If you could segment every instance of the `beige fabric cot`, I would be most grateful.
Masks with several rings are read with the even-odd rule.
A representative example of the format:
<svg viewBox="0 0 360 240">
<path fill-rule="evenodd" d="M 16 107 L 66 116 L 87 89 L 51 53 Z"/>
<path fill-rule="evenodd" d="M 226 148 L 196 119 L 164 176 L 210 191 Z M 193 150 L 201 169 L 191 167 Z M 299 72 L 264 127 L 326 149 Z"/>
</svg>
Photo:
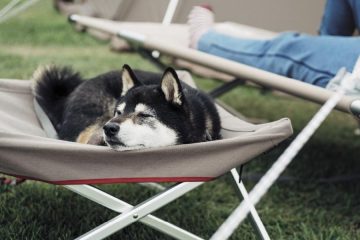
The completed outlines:
<svg viewBox="0 0 360 240">
<path fill-rule="evenodd" d="M 11 175 L 58 184 L 110 183 L 125 182 L 157 182 L 172 181 L 176 182 L 193 181 L 205 181 L 213 179 L 246 162 L 263 152 L 275 146 L 292 134 L 291 122 L 285 118 L 274 122 L 258 125 L 254 125 L 238 119 L 219 107 L 222 121 L 222 134 L 224 139 L 215 141 L 131 151 L 116 152 L 106 147 L 88 145 L 48 138 L 39 121 L 34 110 L 33 99 L 30 87 L 30 81 L 22 80 L 0 80 L 0 172 Z"/>
</svg>

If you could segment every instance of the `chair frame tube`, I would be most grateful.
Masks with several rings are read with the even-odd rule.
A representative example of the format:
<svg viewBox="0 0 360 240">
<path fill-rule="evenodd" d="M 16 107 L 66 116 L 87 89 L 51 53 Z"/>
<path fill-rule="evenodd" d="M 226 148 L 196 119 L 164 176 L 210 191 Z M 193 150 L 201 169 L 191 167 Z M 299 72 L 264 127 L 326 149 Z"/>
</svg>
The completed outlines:
<svg viewBox="0 0 360 240">
<path fill-rule="evenodd" d="M 143 48 L 153 51 L 154 50 L 166 54 L 225 73 L 235 76 L 238 78 L 258 84 L 264 87 L 270 88 L 304 99 L 321 104 L 323 104 L 332 96 L 333 92 L 316 86 L 279 75 L 259 69 L 226 59 L 185 47 L 180 46 L 175 43 L 170 43 L 167 41 L 124 29 L 120 31 L 110 25 L 105 25 L 97 19 L 89 17 L 77 15 L 69 15 L 69 21 L 79 23 L 89 27 L 110 33 L 128 41 L 130 45 L 136 49 Z M 336 109 L 351 114 L 360 119 L 360 97 L 344 96 L 336 105 Z"/>
</svg>

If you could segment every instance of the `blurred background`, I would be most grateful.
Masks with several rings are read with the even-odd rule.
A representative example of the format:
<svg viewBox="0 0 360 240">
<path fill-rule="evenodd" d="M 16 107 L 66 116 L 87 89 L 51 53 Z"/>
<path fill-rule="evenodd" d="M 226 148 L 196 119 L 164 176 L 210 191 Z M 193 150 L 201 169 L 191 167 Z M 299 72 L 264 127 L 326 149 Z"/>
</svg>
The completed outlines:
<svg viewBox="0 0 360 240">
<path fill-rule="evenodd" d="M 360 168 L 359 155 L 360 145 L 359 136 L 354 135 L 354 130 L 357 126 L 356 121 L 349 115 L 334 110 L 279 180 L 257 206 L 260 215 L 272 239 L 360 239 Z M 77 7 L 49 0 L 37 0 L 21 11 L 0 21 L 0 78 L 30 79 L 34 70 L 40 65 L 47 64 L 69 65 L 86 77 L 91 77 L 110 70 L 119 69 L 125 62 L 134 68 L 152 71 L 160 71 L 136 52 L 110 52 L 108 39 L 101 40 L 83 32 L 76 31 L 73 25 L 69 24 L 65 15 L 59 13 L 55 6 L 62 11 L 79 11 Z M 61 187 L 35 181 L 27 181 L 21 185 L 11 188 L 0 188 L 0 239 L 72 239 L 114 216 L 114 214 L 72 193 Z M 292 30 L 316 34 L 322 15 L 324 0 L 275 0 L 269 1 L 249 0 L 206 1 L 213 6 L 218 21 L 233 21 L 275 31 Z M 206 238 L 210 237 L 220 224 L 237 205 L 240 201 L 232 188 L 229 176 L 222 176 L 219 181 L 209 183 L 156 213 L 156 215 Z M 219 99 L 247 117 L 273 121 L 283 117 L 288 117 L 292 120 L 295 135 L 302 129 L 319 109 L 319 105 L 301 99 L 246 85 L 231 91 Z M 162 0 L 133 0 L 115 1 L 118 7 L 109 10 L 110 0 L 94 1 L 96 6 L 82 9 L 83 13 L 101 17 L 103 13 L 116 20 L 161 21 L 168 1 Z M 245 166 L 244 173 L 245 184 L 249 190 L 282 152 L 292 139 L 288 140 L 285 144 L 255 159 Z M 134 204 L 152 195 L 157 191 L 133 184 L 103 185 L 97 187 Z M 167 239 L 162 235 L 142 225 L 136 224 L 114 235 L 109 239 Z M 222 84 L 219 80 L 193 74 L 200 89 L 208 91 Z M 232 239 L 256 239 L 250 224 L 248 220 L 238 228 Z M 175 20 L 184 22 L 192 5 L 204 2 L 184 0 L 179 2 L 181 11 L 175 14 Z M 0 0 L 0 9 L 4 8 L 12 0 Z M 23 4 L 26 0 L 18 0 Z"/>
</svg>

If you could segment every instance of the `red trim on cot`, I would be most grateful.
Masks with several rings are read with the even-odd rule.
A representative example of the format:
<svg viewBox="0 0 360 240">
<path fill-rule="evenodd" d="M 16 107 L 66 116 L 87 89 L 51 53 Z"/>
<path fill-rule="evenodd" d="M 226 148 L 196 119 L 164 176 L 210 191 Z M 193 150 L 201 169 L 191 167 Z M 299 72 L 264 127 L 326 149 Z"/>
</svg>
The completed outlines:
<svg viewBox="0 0 360 240">
<path fill-rule="evenodd" d="M 118 178 L 96 179 L 73 180 L 48 181 L 47 182 L 59 185 L 66 185 L 87 184 L 101 184 L 122 183 L 133 183 L 154 182 L 203 182 L 213 180 L 211 179 L 215 179 L 211 177 L 150 177 L 146 178 Z"/>
<path fill-rule="evenodd" d="M 19 175 L 3 173 L 7 175 L 30 180 L 33 180 L 45 182 L 52 184 L 59 185 L 68 185 L 91 184 L 104 184 L 127 183 L 132 183 L 155 182 L 204 182 L 213 180 L 216 177 L 155 177 L 133 178 L 115 178 L 93 179 L 70 180 L 64 180 L 54 181 L 44 180 L 37 178 Z"/>
</svg>

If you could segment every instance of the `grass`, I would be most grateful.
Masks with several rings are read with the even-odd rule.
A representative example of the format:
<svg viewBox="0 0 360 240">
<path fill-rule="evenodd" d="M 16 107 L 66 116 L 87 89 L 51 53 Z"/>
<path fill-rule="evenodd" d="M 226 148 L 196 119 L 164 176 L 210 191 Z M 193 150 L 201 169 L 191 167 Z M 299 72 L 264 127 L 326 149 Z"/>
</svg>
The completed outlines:
<svg viewBox="0 0 360 240">
<path fill-rule="evenodd" d="M 357 123 L 349 116 L 338 112 L 333 112 L 285 172 L 285 176 L 296 177 L 297 181 L 278 181 L 256 207 L 273 239 L 360 239 L 360 181 L 342 181 L 331 183 L 324 183 L 319 180 L 332 177 L 357 175 L 360 171 L 359 153 L 360 145 L 359 137 L 352 135 Z M 0 25 L 0 77 L 5 78 L 29 79 L 37 65 L 52 63 L 71 66 L 88 77 L 113 69 L 119 69 L 125 62 L 136 68 L 156 71 L 155 67 L 134 53 L 114 53 L 109 51 L 107 43 L 96 40 L 85 34 L 75 32 L 64 16 L 60 16 L 53 10 L 50 1 L 41 1 L 22 14 Z M 0 239 L 71 239 L 87 231 L 115 215 L 111 212 L 60 187 L 33 181 L 28 181 L 8 192 L 0 194 Z M 239 201 L 231 186 L 229 176 L 224 176 L 219 180 L 205 185 L 157 212 L 156 215 L 202 236 L 208 238 L 227 216 L 237 205 Z M 295 132 L 299 132 L 320 107 L 308 102 L 289 97 L 264 94 L 250 87 L 242 87 L 232 91 L 220 99 L 247 116 L 275 120 L 286 116 L 292 120 Z M 100 188 L 131 203 L 136 204 L 154 194 L 155 190 L 150 190 L 135 184 L 101 185 Z M 169 239 L 141 224 L 135 224 L 113 235 L 109 239 Z M 263 173 L 283 151 L 285 144 L 247 164 L 245 173 Z M 249 222 L 244 222 L 231 239 L 256 239 Z M 220 84 L 216 81 L 195 76 L 197 82 L 202 89 L 208 90 Z M 252 187 L 257 181 L 249 180 L 244 182 L 248 188 Z M 0 7 L 9 1 L 0 2 Z"/>
</svg>

